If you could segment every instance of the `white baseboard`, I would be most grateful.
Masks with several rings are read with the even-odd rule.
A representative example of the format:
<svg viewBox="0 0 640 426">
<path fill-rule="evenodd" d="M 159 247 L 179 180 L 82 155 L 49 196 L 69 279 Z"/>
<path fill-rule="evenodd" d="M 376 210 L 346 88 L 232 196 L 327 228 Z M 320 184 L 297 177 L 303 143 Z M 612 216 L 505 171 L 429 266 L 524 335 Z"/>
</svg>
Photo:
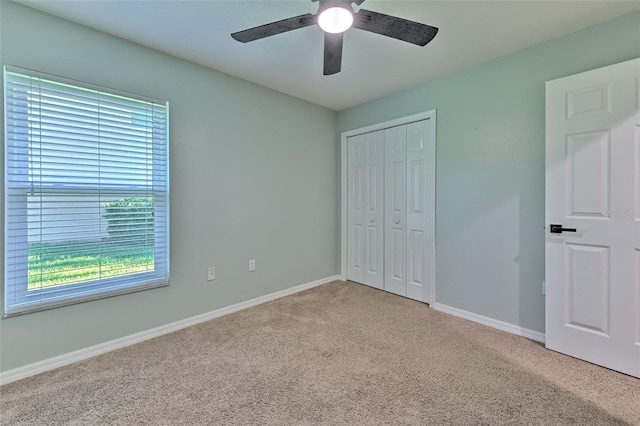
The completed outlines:
<svg viewBox="0 0 640 426">
<path fill-rule="evenodd" d="M 204 322 L 293 294 L 340 279 L 339 275 L 335 275 L 256 298 L 250 300 L 202 314 L 120 338 L 34 363 L 0 373 L 0 385 L 6 384 L 77 362 L 118 349 Z"/>
<path fill-rule="evenodd" d="M 543 343 L 545 343 L 545 335 L 542 333 L 505 322 L 488 317 L 476 314 L 463 310 L 439 303 L 430 304 L 430 307 L 436 310 L 458 317 L 495 328 L 504 331 Z"/>
</svg>

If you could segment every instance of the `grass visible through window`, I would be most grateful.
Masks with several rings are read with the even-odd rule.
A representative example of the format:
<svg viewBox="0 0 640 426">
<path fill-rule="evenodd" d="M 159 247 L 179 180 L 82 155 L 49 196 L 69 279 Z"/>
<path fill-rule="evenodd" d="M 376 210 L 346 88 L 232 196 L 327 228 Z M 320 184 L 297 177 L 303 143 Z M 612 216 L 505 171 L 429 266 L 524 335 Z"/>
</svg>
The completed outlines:
<svg viewBox="0 0 640 426">
<path fill-rule="evenodd" d="M 148 245 L 137 243 L 94 242 L 33 243 L 28 245 L 28 290 L 73 284 L 100 279 L 122 276 L 154 269 L 154 249 L 153 242 Z"/>
</svg>

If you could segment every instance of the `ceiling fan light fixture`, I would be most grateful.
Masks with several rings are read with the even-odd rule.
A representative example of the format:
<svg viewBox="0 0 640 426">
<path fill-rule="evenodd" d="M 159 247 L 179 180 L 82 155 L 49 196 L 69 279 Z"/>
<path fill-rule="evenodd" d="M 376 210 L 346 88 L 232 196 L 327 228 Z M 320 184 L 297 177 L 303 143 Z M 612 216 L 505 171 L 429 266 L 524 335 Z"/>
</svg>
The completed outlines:
<svg viewBox="0 0 640 426">
<path fill-rule="evenodd" d="M 316 14 L 307 13 L 240 31 L 231 34 L 232 38 L 239 42 L 245 43 L 303 28 L 318 25 L 324 32 L 324 64 L 323 75 L 332 75 L 340 72 L 341 68 L 343 40 L 343 33 L 352 27 L 359 30 L 377 34 L 419 46 L 425 46 L 438 34 L 438 28 L 428 25 L 381 13 L 360 8 L 354 13 L 352 4 L 360 5 L 366 0 L 310 0 L 319 4 Z"/>
<path fill-rule="evenodd" d="M 338 7 L 331 7 L 324 10 L 318 15 L 318 24 L 323 31 L 330 33 L 343 33 L 353 25 L 353 13 L 346 8 L 337 6 Z"/>
</svg>

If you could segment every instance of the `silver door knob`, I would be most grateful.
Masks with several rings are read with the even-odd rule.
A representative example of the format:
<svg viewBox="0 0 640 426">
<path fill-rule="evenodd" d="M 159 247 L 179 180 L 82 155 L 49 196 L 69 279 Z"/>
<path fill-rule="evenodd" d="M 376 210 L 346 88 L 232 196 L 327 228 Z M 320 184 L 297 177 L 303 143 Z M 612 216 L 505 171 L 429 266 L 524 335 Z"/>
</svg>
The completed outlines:
<svg viewBox="0 0 640 426">
<path fill-rule="evenodd" d="M 395 220 L 395 224 L 399 224 L 401 222 L 399 220 Z"/>
<path fill-rule="evenodd" d="M 370 219 L 370 223 L 374 223 L 375 219 Z"/>
</svg>

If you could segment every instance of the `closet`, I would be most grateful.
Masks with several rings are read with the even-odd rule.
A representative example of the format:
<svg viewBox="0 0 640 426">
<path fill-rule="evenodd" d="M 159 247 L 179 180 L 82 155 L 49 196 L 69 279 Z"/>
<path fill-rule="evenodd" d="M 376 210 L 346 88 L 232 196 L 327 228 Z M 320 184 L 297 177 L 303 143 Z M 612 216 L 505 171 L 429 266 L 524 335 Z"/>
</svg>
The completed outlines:
<svg viewBox="0 0 640 426">
<path fill-rule="evenodd" d="M 431 303 L 434 277 L 435 157 L 435 110 L 417 117 L 411 117 L 343 134 L 343 150 L 346 154 L 346 182 L 342 185 L 346 192 L 346 205 L 343 197 L 343 207 L 346 211 L 346 233 L 343 237 L 343 257 L 345 240 L 346 266 L 347 279 L 416 300 Z"/>
</svg>

